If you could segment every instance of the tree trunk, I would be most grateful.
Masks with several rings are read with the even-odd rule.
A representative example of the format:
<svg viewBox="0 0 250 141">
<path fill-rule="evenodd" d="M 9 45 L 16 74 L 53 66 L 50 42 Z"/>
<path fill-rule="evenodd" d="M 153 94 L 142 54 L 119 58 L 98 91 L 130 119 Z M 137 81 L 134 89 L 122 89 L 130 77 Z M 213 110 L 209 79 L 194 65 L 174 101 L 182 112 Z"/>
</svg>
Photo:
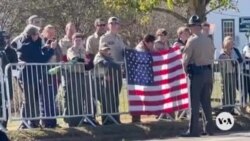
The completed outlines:
<svg viewBox="0 0 250 141">
<path fill-rule="evenodd" d="M 206 12 L 207 0 L 191 0 L 189 1 L 188 14 L 189 18 L 191 15 L 198 15 L 203 23 L 203 21 L 206 21 Z"/>
</svg>

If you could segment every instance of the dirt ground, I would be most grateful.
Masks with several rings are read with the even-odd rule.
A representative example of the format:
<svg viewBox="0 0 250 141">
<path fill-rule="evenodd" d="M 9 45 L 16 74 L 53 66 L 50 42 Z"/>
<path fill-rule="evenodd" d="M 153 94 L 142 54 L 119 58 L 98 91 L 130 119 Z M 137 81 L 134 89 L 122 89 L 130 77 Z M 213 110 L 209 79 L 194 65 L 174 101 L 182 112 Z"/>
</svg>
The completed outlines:
<svg viewBox="0 0 250 141">
<path fill-rule="evenodd" d="M 38 129 L 14 131 L 9 131 L 8 134 L 12 141 L 129 141 L 136 140 L 155 139 L 155 138 L 159 139 L 163 139 L 177 136 L 186 130 L 188 126 L 188 121 L 171 121 L 173 122 L 165 121 L 157 121 L 154 117 L 150 117 L 156 121 L 147 121 L 151 118 L 146 118 L 147 120 L 143 116 L 143 122 L 134 124 L 128 123 L 124 123 L 120 125 L 113 125 L 93 127 L 91 126 L 84 126 L 76 128 L 65 128 L 65 127 L 53 129 Z M 230 132 L 241 131 L 250 131 L 250 119 L 243 117 L 236 117 L 236 122 L 233 128 Z M 215 129 L 215 133 L 220 133 L 219 129 Z"/>
</svg>

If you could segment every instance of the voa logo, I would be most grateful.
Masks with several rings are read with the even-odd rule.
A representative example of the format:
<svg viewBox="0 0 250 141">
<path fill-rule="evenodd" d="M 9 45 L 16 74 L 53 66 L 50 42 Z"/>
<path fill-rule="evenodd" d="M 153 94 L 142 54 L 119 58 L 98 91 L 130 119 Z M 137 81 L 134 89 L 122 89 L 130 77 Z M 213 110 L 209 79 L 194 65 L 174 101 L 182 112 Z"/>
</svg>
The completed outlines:
<svg viewBox="0 0 250 141">
<path fill-rule="evenodd" d="M 227 131 L 231 129 L 234 125 L 234 117 L 229 113 L 227 112 L 223 112 L 219 114 L 216 118 L 216 125 L 220 130 Z"/>
</svg>

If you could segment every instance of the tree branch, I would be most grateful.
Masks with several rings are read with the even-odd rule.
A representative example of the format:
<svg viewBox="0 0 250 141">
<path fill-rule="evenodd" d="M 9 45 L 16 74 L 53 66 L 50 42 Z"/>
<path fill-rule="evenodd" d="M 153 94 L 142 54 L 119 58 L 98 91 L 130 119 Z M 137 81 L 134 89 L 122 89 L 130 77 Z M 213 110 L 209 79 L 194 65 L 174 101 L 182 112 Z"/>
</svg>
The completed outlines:
<svg viewBox="0 0 250 141">
<path fill-rule="evenodd" d="M 211 9 L 206 12 L 205 15 L 206 15 L 215 10 L 218 9 L 224 5 L 222 4 L 220 4 L 214 8 Z"/>
<path fill-rule="evenodd" d="M 209 4 L 211 0 L 205 0 L 205 4 L 208 5 Z"/>
<path fill-rule="evenodd" d="M 186 18 L 183 16 L 171 10 L 166 9 L 162 8 L 156 8 L 158 7 L 151 9 L 154 11 L 166 13 L 171 15 L 175 17 L 183 22 L 187 22 L 187 18 Z"/>
</svg>

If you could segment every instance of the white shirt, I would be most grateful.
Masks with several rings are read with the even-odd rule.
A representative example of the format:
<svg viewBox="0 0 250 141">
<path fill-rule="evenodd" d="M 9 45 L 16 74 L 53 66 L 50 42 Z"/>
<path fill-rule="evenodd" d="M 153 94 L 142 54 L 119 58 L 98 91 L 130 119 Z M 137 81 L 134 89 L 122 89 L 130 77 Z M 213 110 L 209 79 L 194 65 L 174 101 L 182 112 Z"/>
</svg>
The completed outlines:
<svg viewBox="0 0 250 141">
<path fill-rule="evenodd" d="M 248 45 L 246 45 L 243 49 L 243 55 L 246 57 L 250 58 L 250 46 Z"/>
</svg>

